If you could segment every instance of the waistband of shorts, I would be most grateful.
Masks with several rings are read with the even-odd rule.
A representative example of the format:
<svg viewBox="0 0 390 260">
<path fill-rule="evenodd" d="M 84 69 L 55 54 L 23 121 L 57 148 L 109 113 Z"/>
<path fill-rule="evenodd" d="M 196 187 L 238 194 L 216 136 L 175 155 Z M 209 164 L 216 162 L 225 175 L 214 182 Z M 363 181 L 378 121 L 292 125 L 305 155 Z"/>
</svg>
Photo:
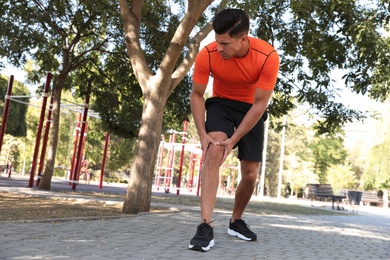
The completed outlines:
<svg viewBox="0 0 390 260">
<path fill-rule="evenodd" d="M 207 106 L 213 103 L 221 104 L 225 105 L 229 107 L 235 107 L 239 106 L 244 108 L 245 109 L 249 110 L 252 106 L 253 104 L 236 100 L 234 100 L 218 97 L 213 97 L 206 99 L 205 104 L 205 105 L 207 109 Z M 265 122 L 268 118 L 268 114 L 267 109 L 263 112 L 262 118 Z"/>
<path fill-rule="evenodd" d="M 238 105 L 246 107 L 249 109 L 253 104 L 241 101 L 229 99 L 218 97 L 211 97 L 206 100 L 206 103 L 221 102 L 219 103 L 225 104 L 229 106 L 233 106 Z"/>
</svg>

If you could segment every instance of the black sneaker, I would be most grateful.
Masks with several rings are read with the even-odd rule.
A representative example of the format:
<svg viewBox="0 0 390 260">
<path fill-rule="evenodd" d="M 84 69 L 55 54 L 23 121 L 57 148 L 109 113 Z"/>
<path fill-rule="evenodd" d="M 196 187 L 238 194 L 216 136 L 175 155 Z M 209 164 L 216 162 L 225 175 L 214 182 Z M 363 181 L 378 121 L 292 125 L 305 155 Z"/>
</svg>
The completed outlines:
<svg viewBox="0 0 390 260">
<path fill-rule="evenodd" d="M 195 235 L 191 240 L 189 245 L 189 249 L 206 252 L 207 250 L 208 252 L 210 248 L 214 246 L 214 237 L 213 228 L 207 223 L 205 222 L 197 226 L 197 231 Z"/>
<path fill-rule="evenodd" d="M 256 241 L 257 239 L 257 235 L 250 230 L 248 225 L 242 219 L 238 219 L 233 223 L 229 222 L 229 227 L 227 233 L 232 236 L 235 236 L 241 239 L 248 241 Z"/>
</svg>

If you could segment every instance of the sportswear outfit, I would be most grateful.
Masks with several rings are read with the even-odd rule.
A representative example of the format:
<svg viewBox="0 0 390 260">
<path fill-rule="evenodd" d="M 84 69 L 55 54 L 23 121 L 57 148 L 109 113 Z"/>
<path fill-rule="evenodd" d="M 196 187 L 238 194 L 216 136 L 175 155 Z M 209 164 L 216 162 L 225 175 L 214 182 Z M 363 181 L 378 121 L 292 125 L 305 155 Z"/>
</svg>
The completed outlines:
<svg viewBox="0 0 390 260">
<path fill-rule="evenodd" d="M 200 84 L 207 84 L 209 80 L 209 75 L 213 77 L 213 87 L 212 98 L 207 99 L 205 105 L 207 110 L 206 123 L 206 132 L 221 131 L 226 133 L 230 138 L 254 102 L 254 96 L 256 88 L 264 90 L 272 90 L 276 82 L 279 66 L 279 57 L 275 49 L 266 41 L 248 36 L 250 46 L 247 55 L 243 57 L 233 57 L 225 61 L 218 51 L 216 42 L 211 43 L 203 48 L 199 53 L 196 59 L 193 77 L 193 81 Z M 239 160 L 261 161 L 262 155 L 262 148 L 264 128 L 264 122 L 267 118 L 266 111 L 257 125 L 238 142 Z"/>
<path fill-rule="evenodd" d="M 193 77 L 193 81 L 204 86 L 208 83 L 210 75 L 213 79 L 213 88 L 212 97 L 206 100 L 205 107 L 207 112 L 206 117 L 206 133 L 220 131 L 231 137 L 253 104 L 256 88 L 263 90 L 273 90 L 275 85 L 279 68 L 279 56 L 275 49 L 268 43 L 263 40 L 247 36 L 250 45 L 248 53 L 243 57 L 235 57 L 225 60 L 217 50 L 218 42 L 213 42 L 204 47 L 199 53 L 196 59 Z M 261 162 L 262 156 L 264 129 L 264 122 L 267 118 L 267 112 L 265 112 L 255 126 L 245 135 L 241 139 L 236 145 L 238 148 L 238 159 L 243 160 Z M 189 248 L 197 250 L 206 251 L 214 245 L 212 228 L 206 223 L 202 223 L 198 228 L 196 235 L 191 241 Z M 229 223 L 228 234 L 238 237 L 245 240 L 252 241 L 257 239 L 256 235 L 250 230 L 248 225 L 242 220 L 237 220 L 233 223 Z M 209 243 L 196 244 L 200 237 L 205 238 Z M 202 237 L 202 233 L 207 234 Z"/>
</svg>

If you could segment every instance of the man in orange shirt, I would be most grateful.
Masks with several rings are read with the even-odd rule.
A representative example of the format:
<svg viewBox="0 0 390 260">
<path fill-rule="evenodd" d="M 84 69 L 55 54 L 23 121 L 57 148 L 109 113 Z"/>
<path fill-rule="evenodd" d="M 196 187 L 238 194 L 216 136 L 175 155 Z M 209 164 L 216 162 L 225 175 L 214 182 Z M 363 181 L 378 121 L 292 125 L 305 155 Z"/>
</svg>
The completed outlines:
<svg viewBox="0 0 390 260">
<path fill-rule="evenodd" d="M 242 219 L 243 213 L 253 193 L 262 156 L 264 129 L 264 122 L 267 118 L 266 110 L 276 82 L 279 66 L 279 56 L 273 47 L 265 41 L 248 36 L 249 28 L 249 17 L 246 12 L 236 9 L 226 9 L 217 14 L 213 22 L 213 28 L 215 32 L 215 42 L 204 47 L 197 56 L 193 78 L 193 84 L 190 99 L 192 112 L 199 136 L 204 157 L 201 175 L 201 222 L 194 237 L 190 241 L 189 248 L 194 250 L 207 251 L 214 246 L 214 234 L 212 224 L 213 214 L 219 182 L 219 168 L 234 147 L 238 146 L 238 157 L 240 161 L 242 178 L 236 190 L 234 207 L 228 229 L 228 234 L 249 241 L 257 241 L 257 236 Z M 204 95 L 210 75 L 213 79 L 213 96 L 204 102 Z"/>
</svg>

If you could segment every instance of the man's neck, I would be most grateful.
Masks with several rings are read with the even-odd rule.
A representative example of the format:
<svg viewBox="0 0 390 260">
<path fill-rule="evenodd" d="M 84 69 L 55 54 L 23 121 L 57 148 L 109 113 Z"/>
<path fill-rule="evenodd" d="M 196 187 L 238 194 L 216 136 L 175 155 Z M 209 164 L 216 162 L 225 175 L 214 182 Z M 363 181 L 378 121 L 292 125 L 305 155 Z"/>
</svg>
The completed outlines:
<svg viewBox="0 0 390 260">
<path fill-rule="evenodd" d="M 245 41 L 243 43 L 241 50 L 237 53 L 236 57 L 239 58 L 245 57 L 248 53 L 250 48 L 250 43 L 248 37 L 245 37 Z"/>
</svg>

